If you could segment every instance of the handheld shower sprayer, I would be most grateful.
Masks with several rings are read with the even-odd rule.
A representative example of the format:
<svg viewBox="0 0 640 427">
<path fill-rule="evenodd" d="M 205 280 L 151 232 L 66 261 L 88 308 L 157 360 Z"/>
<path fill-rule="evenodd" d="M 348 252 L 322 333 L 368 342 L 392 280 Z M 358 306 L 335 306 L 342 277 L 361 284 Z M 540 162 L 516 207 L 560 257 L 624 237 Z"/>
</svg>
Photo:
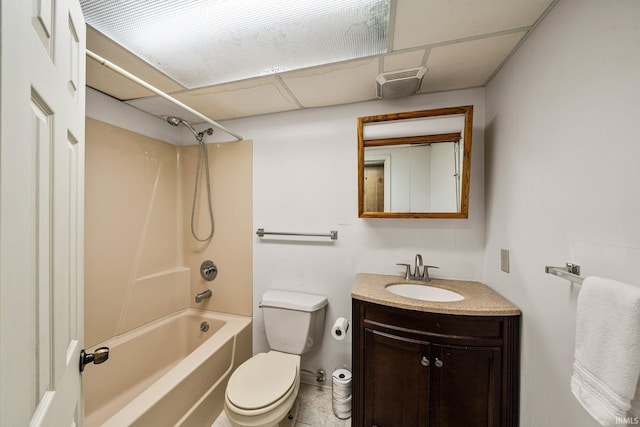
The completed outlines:
<svg viewBox="0 0 640 427">
<path fill-rule="evenodd" d="M 198 155 L 194 188 L 194 193 L 191 217 L 191 231 L 193 236 L 197 241 L 202 242 L 208 241 L 212 238 L 214 231 L 214 221 L 212 208 L 209 170 L 207 149 L 203 140 L 205 135 L 213 135 L 213 129 L 209 128 L 199 132 L 186 120 L 169 115 L 166 119 L 169 124 L 177 127 L 181 124 L 185 126 L 191 131 L 198 142 Z M 199 238 L 195 231 L 195 213 L 200 174 L 201 157 L 204 157 L 205 174 L 208 199 L 208 207 L 211 227 L 209 235 L 205 238 Z"/>
</svg>

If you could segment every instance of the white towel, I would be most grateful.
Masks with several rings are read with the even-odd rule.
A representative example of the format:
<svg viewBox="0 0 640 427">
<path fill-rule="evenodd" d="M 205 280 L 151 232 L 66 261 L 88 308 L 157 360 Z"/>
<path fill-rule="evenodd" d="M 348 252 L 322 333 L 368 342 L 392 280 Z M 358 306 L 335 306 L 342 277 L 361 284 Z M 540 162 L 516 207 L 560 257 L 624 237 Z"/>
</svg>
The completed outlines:
<svg viewBox="0 0 640 427">
<path fill-rule="evenodd" d="M 598 277 L 587 277 L 584 281 L 578 297 L 577 306 L 575 358 L 571 383 L 571 388 L 574 395 L 595 420 L 604 426 L 620 425 L 620 418 L 630 417 L 631 402 L 634 398 L 640 375 L 640 287 Z"/>
</svg>

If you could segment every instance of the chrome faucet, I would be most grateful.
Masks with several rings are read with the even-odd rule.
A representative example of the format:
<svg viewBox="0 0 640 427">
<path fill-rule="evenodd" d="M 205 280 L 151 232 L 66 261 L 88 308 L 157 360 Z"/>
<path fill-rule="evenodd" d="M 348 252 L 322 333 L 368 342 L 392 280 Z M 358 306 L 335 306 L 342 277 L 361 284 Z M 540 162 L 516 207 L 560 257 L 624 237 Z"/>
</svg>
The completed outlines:
<svg viewBox="0 0 640 427">
<path fill-rule="evenodd" d="M 411 269 L 411 265 L 406 263 L 397 263 L 397 265 L 405 266 L 405 274 L 404 276 L 405 280 L 414 280 L 427 281 L 427 282 L 431 280 L 428 273 L 428 268 L 439 268 L 439 267 L 428 265 L 423 265 L 423 260 L 421 254 L 416 254 L 414 262 L 414 269 L 412 273 Z"/>
<path fill-rule="evenodd" d="M 417 254 L 415 255 L 414 266 L 414 276 L 416 277 L 420 277 L 422 276 L 420 272 L 420 271 L 423 267 L 423 260 L 421 254 Z M 424 269 L 425 273 L 427 270 L 425 267 Z"/>
<path fill-rule="evenodd" d="M 212 295 L 212 291 L 208 289 L 203 292 L 199 293 L 195 296 L 195 303 L 200 303 L 204 300 L 210 298 Z"/>
</svg>

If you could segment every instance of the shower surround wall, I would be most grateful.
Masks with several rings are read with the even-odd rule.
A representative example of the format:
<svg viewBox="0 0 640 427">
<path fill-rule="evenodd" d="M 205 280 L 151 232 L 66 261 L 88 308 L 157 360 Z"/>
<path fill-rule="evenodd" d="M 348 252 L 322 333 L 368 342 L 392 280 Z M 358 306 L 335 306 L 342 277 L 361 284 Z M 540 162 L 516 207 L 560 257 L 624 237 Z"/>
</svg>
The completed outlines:
<svg viewBox="0 0 640 427">
<path fill-rule="evenodd" d="M 85 344 L 89 348 L 105 340 L 187 307 L 194 307 L 251 317 L 252 297 L 252 169 L 252 144 L 249 140 L 231 144 L 209 144 L 208 148 L 216 232 L 211 243 L 198 243 L 191 237 L 190 222 L 197 151 L 195 146 L 179 147 L 87 117 L 86 126 L 85 267 Z M 205 191 L 201 187 L 196 213 L 197 227 L 201 235 L 209 231 Z M 205 282 L 199 275 L 200 263 L 206 259 L 212 259 L 220 269 L 214 282 Z M 214 297 L 200 304 L 194 304 L 194 294 L 211 288 Z"/>
<path fill-rule="evenodd" d="M 182 198 L 181 208 L 182 222 L 183 265 L 189 266 L 191 286 L 189 300 L 193 307 L 246 316 L 252 316 L 253 265 L 252 212 L 252 141 L 241 141 L 231 143 L 207 145 L 208 151 L 215 232 L 211 242 L 200 243 L 191 236 L 191 212 L 194 190 L 194 184 L 197 161 L 197 145 L 178 148 Z M 210 229 L 204 168 L 201 164 L 200 187 L 198 191 L 195 222 L 196 234 L 199 238 L 206 237 Z M 212 281 L 205 281 L 200 274 L 200 265 L 205 260 L 212 260 L 218 268 L 217 277 Z M 195 294 L 211 288 L 213 296 L 198 304 L 193 303 Z"/>
</svg>

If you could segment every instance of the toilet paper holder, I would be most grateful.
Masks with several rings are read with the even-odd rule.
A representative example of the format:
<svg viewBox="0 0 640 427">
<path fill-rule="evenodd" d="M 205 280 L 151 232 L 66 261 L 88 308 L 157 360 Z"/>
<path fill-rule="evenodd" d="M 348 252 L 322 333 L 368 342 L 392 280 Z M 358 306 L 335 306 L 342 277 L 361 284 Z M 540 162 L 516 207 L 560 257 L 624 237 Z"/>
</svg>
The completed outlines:
<svg viewBox="0 0 640 427">
<path fill-rule="evenodd" d="M 349 327 L 349 321 L 343 317 L 339 317 L 334 323 L 331 329 L 331 333 L 333 338 L 337 340 L 344 340 L 348 331 Z"/>
</svg>

